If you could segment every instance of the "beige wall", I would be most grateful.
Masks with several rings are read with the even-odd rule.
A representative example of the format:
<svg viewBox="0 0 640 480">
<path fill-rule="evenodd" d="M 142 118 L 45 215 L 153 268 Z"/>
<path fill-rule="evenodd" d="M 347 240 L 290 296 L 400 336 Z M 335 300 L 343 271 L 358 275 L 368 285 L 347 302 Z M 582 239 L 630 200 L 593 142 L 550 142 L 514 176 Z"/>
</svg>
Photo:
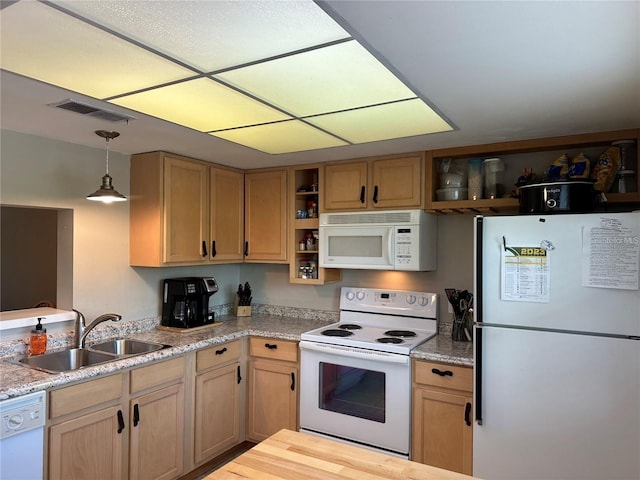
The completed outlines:
<svg viewBox="0 0 640 480">
<path fill-rule="evenodd" d="M 129 203 L 125 202 L 105 205 L 85 200 L 86 195 L 98 188 L 105 166 L 105 151 L 14 132 L 2 131 L 0 175 L 0 204 L 31 205 L 74 209 L 74 241 L 73 292 L 74 306 L 91 318 L 108 311 L 114 311 L 129 319 L 139 319 L 158 315 L 160 311 L 160 285 L 163 278 L 194 275 L 213 275 L 220 286 L 220 291 L 212 297 L 212 304 L 232 303 L 238 283 L 249 281 L 254 292 L 254 302 L 314 309 L 338 310 L 337 295 L 341 286 L 358 286 L 436 291 L 444 296 L 444 288 L 472 289 L 472 234 L 473 216 L 439 216 L 438 271 L 417 273 L 344 270 L 342 282 L 318 287 L 289 284 L 287 265 L 225 265 L 209 267 L 133 268 L 128 265 Z M 110 172 L 116 189 L 125 195 L 129 194 L 129 157 L 116 153 L 117 147 L 114 142 L 110 156 Z M 441 313 L 446 314 L 446 301 L 441 300 Z"/>
</svg>

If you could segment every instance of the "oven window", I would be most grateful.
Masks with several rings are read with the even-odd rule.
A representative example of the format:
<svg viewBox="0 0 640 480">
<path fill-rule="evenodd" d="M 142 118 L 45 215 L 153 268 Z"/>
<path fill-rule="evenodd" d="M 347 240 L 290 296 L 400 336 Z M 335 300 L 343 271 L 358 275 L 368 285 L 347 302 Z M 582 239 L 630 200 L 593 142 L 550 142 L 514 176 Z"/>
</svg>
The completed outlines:
<svg viewBox="0 0 640 480">
<path fill-rule="evenodd" d="M 337 413 L 361 418 L 382 423 L 385 423 L 385 373 L 322 362 L 319 363 L 320 376 L 320 389 L 319 408 Z"/>
</svg>

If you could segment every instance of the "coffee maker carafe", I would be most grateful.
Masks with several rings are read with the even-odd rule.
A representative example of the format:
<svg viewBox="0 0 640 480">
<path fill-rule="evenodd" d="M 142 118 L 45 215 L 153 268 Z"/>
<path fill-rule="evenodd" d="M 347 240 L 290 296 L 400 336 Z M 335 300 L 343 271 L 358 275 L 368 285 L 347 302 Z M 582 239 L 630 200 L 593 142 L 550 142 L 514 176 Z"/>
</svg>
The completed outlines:
<svg viewBox="0 0 640 480">
<path fill-rule="evenodd" d="M 191 328 L 214 323 L 214 313 L 208 311 L 209 297 L 219 290 L 215 280 L 211 277 L 186 277 L 182 278 L 165 279 L 163 286 L 163 300 L 161 326 L 183 328 Z"/>
</svg>

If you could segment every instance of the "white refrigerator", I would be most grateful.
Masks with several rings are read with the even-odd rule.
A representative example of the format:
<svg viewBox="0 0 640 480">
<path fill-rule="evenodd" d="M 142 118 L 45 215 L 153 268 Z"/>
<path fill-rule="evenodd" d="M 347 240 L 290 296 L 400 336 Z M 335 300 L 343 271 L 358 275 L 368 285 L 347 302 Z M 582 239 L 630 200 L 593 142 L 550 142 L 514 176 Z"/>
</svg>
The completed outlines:
<svg viewBox="0 0 640 480">
<path fill-rule="evenodd" d="M 610 213 L 475 217 L 474 404 L 473 475 L 485 479 L 613 479 L 636 480 L 640 478 L 640 217 L 638 212 Z"/>
</svg>

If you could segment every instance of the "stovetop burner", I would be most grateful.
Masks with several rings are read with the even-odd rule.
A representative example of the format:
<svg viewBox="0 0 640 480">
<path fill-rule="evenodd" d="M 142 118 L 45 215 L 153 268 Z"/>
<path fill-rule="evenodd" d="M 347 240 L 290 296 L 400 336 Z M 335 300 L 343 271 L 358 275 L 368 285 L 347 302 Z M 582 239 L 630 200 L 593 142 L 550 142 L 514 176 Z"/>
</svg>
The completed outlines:
<svg viewBox="0 0 640 480">
<path fill-rule="evenodd" d="M 342 287 L 340 298 L 340 309 L 338 321 L 301 334 L 301 341 L 359 349 L 365 349 L 393 354 L 408 355 L 416 347 L 437 334 L 437 312 L 438 296 L 434 293 L 352 287 Z"/>
<path fill-rule="evenodd" d="M 347 337 L 353 335 L 353 332 L 347 330 L 341 329 L 327 329 L 329 330 L 324 330 L 320 333 L 325 336 L 336 337 Z"/>
<path fill-rule="evenodd" d="M 398 337 L 409 338 L 414 337 L 416 336 L 416 332 L 408 330 L 389 330 L 385 332 L 385 335 L 387 335 L 391 337 Z"/>
</svg>

